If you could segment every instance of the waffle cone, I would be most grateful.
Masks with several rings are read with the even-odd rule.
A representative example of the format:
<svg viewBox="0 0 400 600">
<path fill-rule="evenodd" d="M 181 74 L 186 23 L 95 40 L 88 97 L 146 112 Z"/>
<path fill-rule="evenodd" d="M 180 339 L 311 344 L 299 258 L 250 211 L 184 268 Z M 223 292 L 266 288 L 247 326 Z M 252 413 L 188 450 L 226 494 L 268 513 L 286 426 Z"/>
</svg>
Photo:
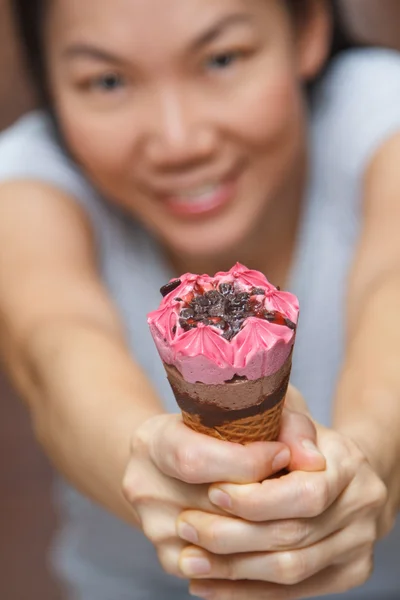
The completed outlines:
<svg viewBox="0 0 400 600">
<path fill-rule="evenodd" d="M 198 415 L 186 413 L 182 411 L 183 422 L 194 431 L 225 441 L 243 444 L 260 441 L 274 441 L 278 438 L 281 424 L 281 420 L 285 397 L 276 406 L 260 414 L 230 422 L 214 427 L 207 427 L 203 425 Z"/>
<path fill-rule="evenodd" d="M 222 440 L 243 444 L 259 441 L 274 441 L 278 438 L 281 424 L 281 418 L 288 385 L 291 367 L 291 354 L 282 366 L 280 370 L 271 376 L 266 376 L 256 380 L 250 380 L 243 378 L 238 378 L 231 381 L 215 385 L 200 383 L 190 383 L 184 380 L 180 372 L 173 366 L 164 364 L 170 384 L 182 413 L 184 423 L 194 431 Z"/>
</svg>

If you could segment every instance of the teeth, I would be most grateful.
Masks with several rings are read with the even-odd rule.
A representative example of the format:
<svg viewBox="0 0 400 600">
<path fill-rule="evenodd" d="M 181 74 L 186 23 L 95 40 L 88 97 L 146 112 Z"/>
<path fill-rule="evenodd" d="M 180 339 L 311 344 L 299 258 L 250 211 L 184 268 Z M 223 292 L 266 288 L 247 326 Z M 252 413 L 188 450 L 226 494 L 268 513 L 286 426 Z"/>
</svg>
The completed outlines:
<svg viewBox="0 0 400 600">
<path fill-rule="evenodd" d="M 176 200 L 180 203 L 203 201 L 208 199 L 214 196 L 219 187 L 219 184 L 209 184 L 209 185 L 198 188 L 192 191 L 189 191 L 184 194 L 180 194 L 176 196 Z"/>
</svg>

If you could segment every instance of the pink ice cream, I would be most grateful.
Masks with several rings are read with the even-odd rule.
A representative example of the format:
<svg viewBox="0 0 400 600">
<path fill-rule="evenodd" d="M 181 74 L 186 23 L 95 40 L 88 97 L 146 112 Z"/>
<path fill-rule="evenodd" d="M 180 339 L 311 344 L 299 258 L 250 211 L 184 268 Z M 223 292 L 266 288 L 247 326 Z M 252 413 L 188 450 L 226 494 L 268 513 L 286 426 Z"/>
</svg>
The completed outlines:
<svg viewBox="0 0 400 600">
<path fill-rule="evenodd" d="M 299 312 L 298 299 L 292 294 L 281 291 L 270 283 L 263 274 L 237 263 L 229 272 L 218 272 L 215 276 L 186 274 L 177 280 L 173 280 L 163 288 L 164 297 L 159 309 L 148 314 L 148 322 L 161 359 L 168 365 L 174 366 L 188 383 L 222 384 L 238 376 L 253 380 L 274 374 L 282 368 L 293 347 Z M 221 289 L 225 294 L 223 302 L 228 303 L 228 311 L 234 311 L 236 301 L 239 318 L 219 312 L 223 296 Z M 207 304 L 205 318 L 201 317 L 202 304 Z M 209 308 L 212 299 L 216 304 Z M 210 312 L 218 316 L 210 316 Z"/>
</svg>

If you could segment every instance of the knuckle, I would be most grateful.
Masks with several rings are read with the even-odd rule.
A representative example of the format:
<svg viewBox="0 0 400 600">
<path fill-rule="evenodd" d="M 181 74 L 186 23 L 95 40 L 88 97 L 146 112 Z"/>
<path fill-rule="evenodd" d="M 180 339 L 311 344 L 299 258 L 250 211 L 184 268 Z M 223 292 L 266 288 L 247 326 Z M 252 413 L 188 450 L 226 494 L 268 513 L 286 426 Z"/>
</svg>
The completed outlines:
<svg viewBox="0 0 400 600">
<path fill-rule="evenodd" d="M 158 540 L 157 539 L 157 529 L 154 525 L 154 521 L 150 519 L 145 519 L 142 523 L 142 531 L 147 538 L 154 544 L 156 544 Z"/>
<path fill-rule="evenodd" d="M 128 472 L 125 476 L 123 480 L 122 487 L 122 491 L 123 495 L 127 501 L 131 504 L 135 504 L 140 494 L 140 485 L 138 479 L 132 472 Z"/>
<path fill-rule="evenodd" d="M 237 499 L 237 510 L 239 515 L 252 521 L 260 521 L 264 520 L 264 513 L 265 511 L 264 506 L 265 502 L 265 498 L 261 497 L 258 493 L 246 493 L 240 495 Z"/>
<path fill-rule="evenodd" d="M 198 455 L 199 451 L 187 446 L 181 447 L 178 446 L 175 453 L 175 469 L 181 481 L 190 484 L 195 484 L 199 482 L 199 462 Z"/>
<path fill-rule="evenodd" d="M 241 574 L 240 563 L 234 555 L 227 555 L 222 558 L 216 555 L 211 558 L 213 578 L 215 579 L 227 581 L 235 581 L 241 579 Z"/>
<path fill-rule="evenodd" d="M 144 534 L 155 546 L 159 545 L 176 537 L 174 527 L 171 527 L 171 523 L 164 521 L 158 520 L 153 518 L 143 520 L 142 525 L 142 530 Z"/>
<path fill-rule="evenodd" d="M 304 559 L 304 553 L 300 551 L 287 551 L 279 553 L 276 557 L 277 559 L 276 567 L 277 579 L 277 583 L 292 586 L 300 583 L 307 578 L 307 566 Z"/>
<path fill-rule="evenodd" d="M 142 426 L 135 433 L 131 440 L 131 450 L 132 454 L 140 456 L 148 454 L 149 434 L 146 427 Z"/>
<path fill-rule="evenodd" d="M 370 496 L 370 503 L 373 508 L 379 508 L 383 507 L 386 503 L 388 498 L 388 490 L 385 484 L 378 478 L 371 491 Z"/>
<path fill-rule="evenodd" d="M 240 458 L 240 471 L 242 472 L 242 476 L 246 481 L 251 482 L 259 481 L 262 476 L 265 469 L 265 462 L 255 455 L 252 451 L 251 445 L 247 447 L 243 447 L 244 452 Z"/>
<path fill-rule="evenodd" d="M 149 479 L 142 476 L 139 468 L 131 468 L 125 476 L 122 485 L 122 493 L 125 498 L 132 506 L 149 505 L 158 500 L 158 493 L 155 492 L 156 488 L 151 483 Z"/>
<path fill-rule="evenodd" d="M 168 574 L 176 577 L 183 578 L 182 574 L 179 568 L 179 560 L 176 551 L 168 544 L 164 544 L 157 549 L 157 553 L 158 559 L 164 571 Z"/>
<path fill-rule="evenodd" d="M 370 578 L 373 572 L 374 566 L 374 562 L 372 549 L 367 551 L 363 552 L 362 556 L 353 564 L 352 569 L 351 583 L 352 587 L 358 587 L 366 583 Z"/>
<path fill-rule="evenodd" d="M 330 501 L 329 487 L 325 481 L 317 487 L 315 503 L 316 512 L 317 512 L 316 516 L 322 514 L 328 508 Z"/>
<path fill-rule="evenodd" d="M 323 513 L 329 507 L 329 489 L 326 481 L 318 481 L 308 478 L 304 478 L 300 483 L 298 490 L 300 504 L 304 516 L 311 517 L 316 517 Z"/>
<path fill-rule="evenodd" d="M 277 541 L 277 546 L 283 548 L 299 547 L 301 545 L 308 539 L 310 532 L 310 526 L 307 520 L 298 519 L 294 519 L 275 523 L 275 531 L 273 536 Z"/>
<path fill-rule="evenodd" d="M 201 533 L 206 549 L 215 554 L 224 554 L 227 549 L 227 545 L 225 539 L 224 532 L 224 528 L 219 517 L 210 518 L 210 519 L 203 533 Z"/>
<path fill-rule="evenodd" d="M 234 556 L 225 556 L 224 559 L 224 563 L 223 574 L 225 578 L 231 581 L 235 581 L 240 579 L 240 574 L 237 563 Z"/>
<path fill-rule="evenodd" d="M 376 543 L 378 535 L 377 534 L 377 523 L 370 521 L 366 522 L 368 523 L 363 523 L 363 525 L 360 537 L 363 541 L 363 547 L 373 553 L 374 544 Z"/>
</svg>

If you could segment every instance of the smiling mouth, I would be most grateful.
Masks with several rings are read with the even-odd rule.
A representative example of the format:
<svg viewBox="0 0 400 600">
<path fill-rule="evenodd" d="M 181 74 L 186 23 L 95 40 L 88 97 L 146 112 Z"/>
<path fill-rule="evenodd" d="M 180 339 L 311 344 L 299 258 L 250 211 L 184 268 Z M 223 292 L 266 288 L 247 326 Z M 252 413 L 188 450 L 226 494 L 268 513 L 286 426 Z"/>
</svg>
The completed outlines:
<svg viewBox="0 0 400 600">
<path fill-rule="evenodd" d="M 176 193 L 161 196 L 161 201 L 169 212 L 180 217 L 208 216 L 222 209 L 232 201 L 236 194 L 238 176 L 236 175 L 221 181 L 206 184 L 201 186 Z"/>
</svg>

